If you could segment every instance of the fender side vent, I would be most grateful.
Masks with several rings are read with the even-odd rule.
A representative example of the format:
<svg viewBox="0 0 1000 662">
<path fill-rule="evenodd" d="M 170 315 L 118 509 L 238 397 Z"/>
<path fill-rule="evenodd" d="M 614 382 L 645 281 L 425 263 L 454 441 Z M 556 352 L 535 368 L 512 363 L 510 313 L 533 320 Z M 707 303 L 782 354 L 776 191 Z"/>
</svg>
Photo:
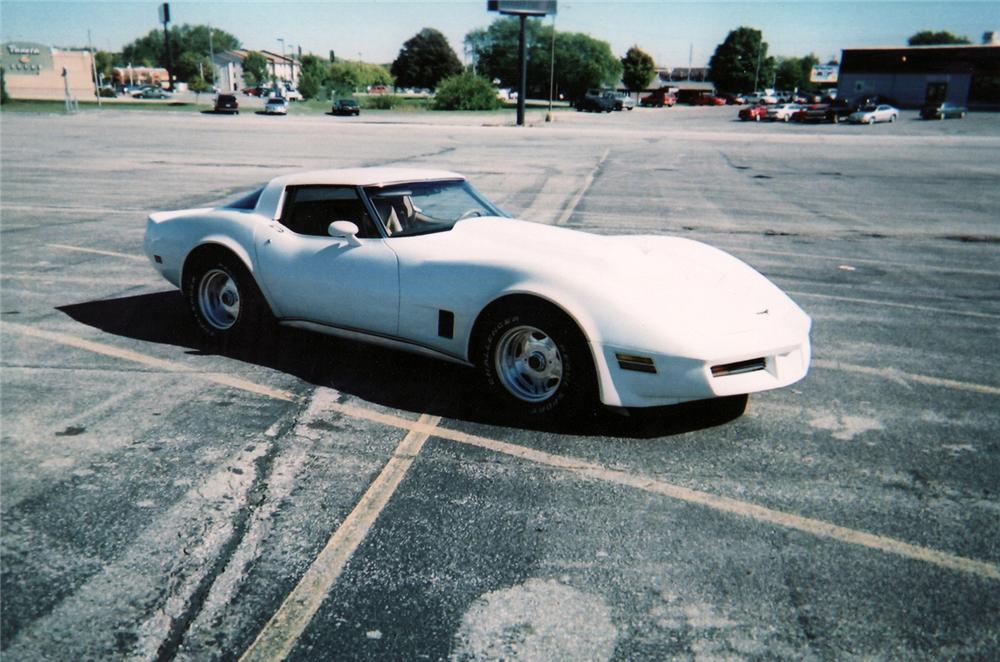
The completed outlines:
<svg viewBox="0 0 1000 662">
<path fill-rule="evenodd" d="M 657 371 L 653 359 L 648 357 L 617 353 L 616 356 L 619 366 L 623 370 L 627 370 L 655 374 Z"/>
<path fill-rule="evenodd" d="M 712 365 L 711 370 L 713 377 L 718 377 L 734 375 L 764 370 L 766 369 L 766 359 L 762 357 L 743 361 L 713 366 Z"/>
<path fill-rule="evenodd" d="M 443 310 L 439 310 L 438 329 L 438 335 L 443 338 L 450 339 L 454 338 L 454 313 L 451 311 Z"/>
</svg>

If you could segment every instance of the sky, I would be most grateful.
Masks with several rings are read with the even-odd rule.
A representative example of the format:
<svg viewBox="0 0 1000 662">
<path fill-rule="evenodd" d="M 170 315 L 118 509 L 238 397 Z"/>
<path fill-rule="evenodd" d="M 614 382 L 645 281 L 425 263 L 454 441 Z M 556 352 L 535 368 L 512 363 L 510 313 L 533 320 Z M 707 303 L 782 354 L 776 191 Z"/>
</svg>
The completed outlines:
<svg viewBox="0 0 1000 662">
<path fill-rule="evenodd" d="M 839 59 L 842 48 L 905 45 L 908 37 L 921 30 L 947 30 L 979 44 L 984 31 L 1000 31 L 1000 1 L 955 2 L 926 0 L 858 2 L 841 0 L 779 2 L 764 0 L 683 2 L 587 0 L 558 0 L 557 31 L 582 32 L 607 42 L 619 58 L 634 44 L 653 56 L 658 65 L 670 67 L 704 66 L 730 30 L 746 25 L 761 30 L 771 54 L 781 56 L 817 55 L 823 61 Z M 276 52 L 286 49 L 327 56 L 332 49 L 341 58 L 387 63 L 395 59 L 403 43 L 426 26 L 441 30 L 464 62 L 463 38 L 470 30 L 487 26 L 497 15 L 487 11 L 487 0 L 418 1 L 414 0 L 294 1 L 247 2 L 240 0 L 214 0 L 199 2 L 170 2 L 172 24 L 208 24 L 234 34 L 246 48 Z M 89 35 L 93 48 L 114 51 L 159 26 L 157 15 L 158 2 L 102 1 L 0 0 L 0 38 L 4 41 L 30 41 L 58 47 L 87 46 Z"/>
</svg>

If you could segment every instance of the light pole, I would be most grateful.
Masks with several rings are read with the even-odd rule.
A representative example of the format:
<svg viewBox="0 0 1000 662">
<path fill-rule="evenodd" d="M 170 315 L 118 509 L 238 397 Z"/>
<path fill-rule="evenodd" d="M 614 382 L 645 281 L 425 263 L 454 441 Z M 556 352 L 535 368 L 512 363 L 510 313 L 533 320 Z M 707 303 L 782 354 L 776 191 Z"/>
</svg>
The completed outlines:
<svg viewBox="0 0 1000 662">
<path fill-rule="evenodd" d="M 532 2 L 528 2 L 521 0 L 488 0 L 487 5 L 488 11 L 497 11 L 503 15 L 513 15 L 519 17 L 518 61 L 519 79 L 517 113 L 517 126 L 524 126 L 525 100 L 527 89 L 526 18 L 531 17 L 542 17 L 556 14 L 557 0 L 536 0 Z"/>
<path fill-rule="evenodd" d="M 285 55 L 285 39 L 280 37 L 276 39 L 280 43 L 281 47 L 282 65 L 286 65 L 287 63 Z"/>
</svg>

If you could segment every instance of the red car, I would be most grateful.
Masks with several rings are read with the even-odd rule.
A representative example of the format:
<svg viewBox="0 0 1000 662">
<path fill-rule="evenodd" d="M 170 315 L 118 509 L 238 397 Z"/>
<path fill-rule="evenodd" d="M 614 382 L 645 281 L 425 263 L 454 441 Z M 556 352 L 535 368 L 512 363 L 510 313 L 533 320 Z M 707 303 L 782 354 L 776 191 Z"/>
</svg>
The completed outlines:
<svg viewBox="0 0 1000 662">
<path fill-rule="evenodd" d="M 740 120 L 745 121 L 754 121 L 759 122 L 766 117 L 767 111 L 767 107 L 764 105 L 755 105 L 740 110 L 738 114 Z"/>
<path fill-rule="evenodd" d="M 644 107 L 673 107 L 676 103 L 676 96 L 665 89 L 657 90 L 646 96 L 640 99 L 640 105 Z"/>
<path fill-rule="evenodd" d="M 719 106 L 726 105 L 726 101 L 724 98 L 715 96 L 710 94 L 704 94 L 702 95 L 691 97 L 690 104 L 696 106 Z"/>
</svg>

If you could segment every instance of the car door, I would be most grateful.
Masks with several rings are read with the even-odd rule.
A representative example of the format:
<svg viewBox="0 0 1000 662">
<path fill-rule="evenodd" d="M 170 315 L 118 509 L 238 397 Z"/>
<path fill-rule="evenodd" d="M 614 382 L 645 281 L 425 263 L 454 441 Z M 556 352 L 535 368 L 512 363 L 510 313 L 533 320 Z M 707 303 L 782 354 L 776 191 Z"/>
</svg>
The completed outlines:
<svg viewBox="0 0 1000 662">
<path fill-rule="evenodd" d="M 255 234 L 255 243 L 262 285 L 270 296 L 276 314 L 282 319 L 303 320 L 358 331 L 395 336 L 398 330 L 399 287 L 396 255 L 385 243 L 354 187 L 339 186 L 299 186 L 286 189 L 280 218 L 262 226 Z M 327 233 L 330 222 L 349 220 L 360 228 L 357 237 L 332 237 Z"/>
</svg>

